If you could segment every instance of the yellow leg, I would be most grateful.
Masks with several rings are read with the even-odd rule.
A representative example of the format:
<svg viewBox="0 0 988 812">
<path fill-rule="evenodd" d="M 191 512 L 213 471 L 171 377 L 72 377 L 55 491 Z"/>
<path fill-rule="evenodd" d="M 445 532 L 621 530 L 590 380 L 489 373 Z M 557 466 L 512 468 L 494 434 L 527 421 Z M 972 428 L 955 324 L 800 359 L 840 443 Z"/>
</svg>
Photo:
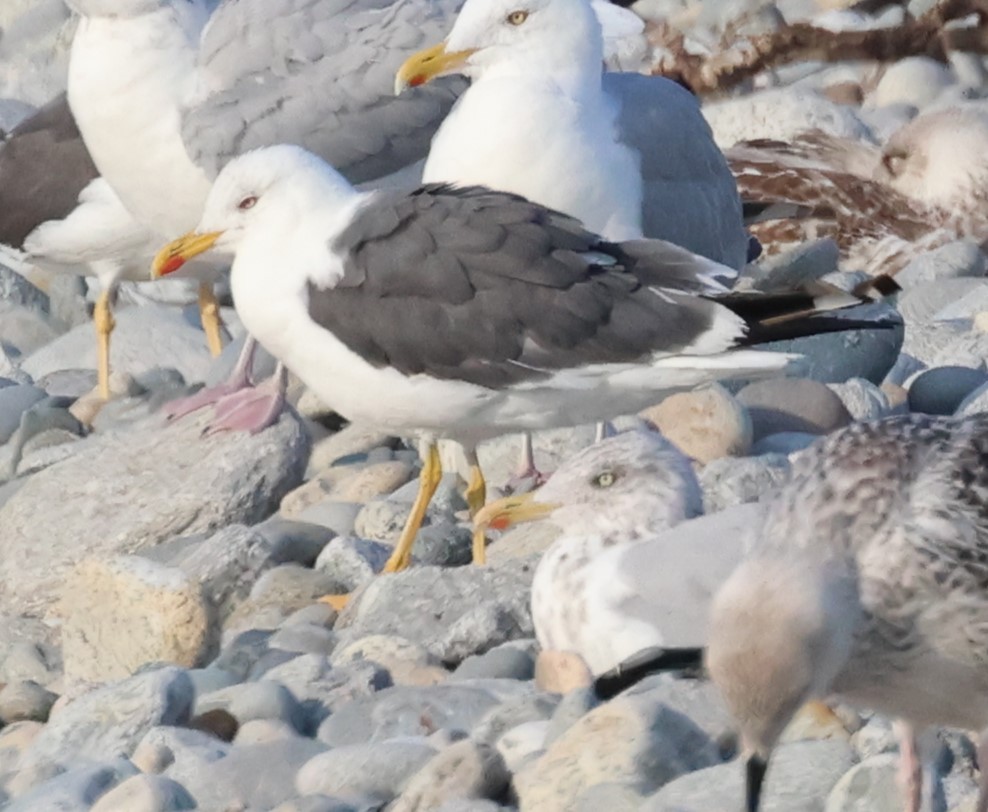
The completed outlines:
<svg viewBox="0 0 988 812">
<path fill-rule="evenodd" d="M 486 481 L 474 456 L 470 469 L 470 479 L 465 494 L 471 520 L 482 509 L 486 501 Z M 483 529 L 475 529 L 473 535 L 473 564 L 483 565 L 486 561 L 486 537 Z"/>
<path fill-rule="evenodd" d="M 419 489 L 410 514 L 392 554 L 382 571 L 389 573 L 397 572 L 409 566 L 412 547 L 425 516 L 428 507 L 442 478 L 442 469 L 437 443 L 430 442 L 422 448 L 423 465 L 419 479 Z"/>
<path fill-rule="evenodd" d="M 110 336 L 115 327 L 111 304 L 111 291 L 103 290 L 98 297 L 94 309 L 94 323 L 97 334 L 98 346 L 98 387 L 100 395 L 104 400 L 108 400 L 110 396 L 109 376 L 110 370 Z"/>
<path fill-rule="evenodd" d="M 221 323 L 219 305 L 211 284 L 203 282 L 199 284 L 198 300 L 202 325 L 207 337 L 207 342 L 210 352 L 214 356 L 218 356 L 222 349 Z"/>
</svg>

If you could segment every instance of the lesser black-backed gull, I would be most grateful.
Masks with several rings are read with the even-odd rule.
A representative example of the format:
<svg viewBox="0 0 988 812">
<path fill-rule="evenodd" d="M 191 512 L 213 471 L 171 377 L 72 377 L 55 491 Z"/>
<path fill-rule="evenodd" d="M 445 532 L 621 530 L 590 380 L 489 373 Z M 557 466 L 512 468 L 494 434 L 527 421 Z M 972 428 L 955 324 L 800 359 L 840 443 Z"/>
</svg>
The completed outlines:
<svg viewBox="0 0 988 812">
<path fill-rule="evenodd" d="M 419 433 L 424 463 L 418 499 L 388 567 L 393 570 L 408 565 L 411 546 L 441 473 L 435 442 L 440 438 L 456 439 L 468 449 L 473 472 L 466 498 L 474 514 L 485 501 L 485 484 L 473 450 L 480 441 L 506 433 L 587 423 L 639 410 L 665 394 L 722 378 L 748 378 L 782 373 L 795 357 L 747 348 L 764 341 L 849 327 L 853 321 L 812 317 L 822 308 L 838 308 L 861 301 L 855 296 L 830 289 L 818 297 L 801 290 L 772 296 L 727 294 L 714 279 L 720 266 L 660 240 L 608 243 L 583 229 L 575 220 L 510 194 L 474 187 L 426 186 L 415 192 L 358 193 L 339 173 L 310 153 L 288 145 L 247 153 L 228 164 L 213 186 L 198 230 L 170 244 L 155 258 L 156 273 L 167 274 L 210 248 L 234 254 L 232 284 L 235 303 L 247 329 L 341 415 L 399 432 Z M 475 539 L 474 558 L 484 560 L 483 538 Z"/>
<path fill-rule="evenodd" d="M 988 415 L 954 419 L 914 415 L 851 426 L 820 440 L 796 458 L 791 480 L 772 502 L 747 558 L 722 587 L 713 604 L 707 664 L 740 727 L 748 783 L 747 810 L 757 810 L 768 758 L 796 708 L 809 699 L 835 695 L 853 705 L 884 713 L 906 722 L 902 748 L 907 810 L 919 812 L 921 776 L 911 729 L 939 725 L 983 732 L 978 751 L 982 787 L 975 810 L 988 808 L 988 570 Z"/>
</svg>

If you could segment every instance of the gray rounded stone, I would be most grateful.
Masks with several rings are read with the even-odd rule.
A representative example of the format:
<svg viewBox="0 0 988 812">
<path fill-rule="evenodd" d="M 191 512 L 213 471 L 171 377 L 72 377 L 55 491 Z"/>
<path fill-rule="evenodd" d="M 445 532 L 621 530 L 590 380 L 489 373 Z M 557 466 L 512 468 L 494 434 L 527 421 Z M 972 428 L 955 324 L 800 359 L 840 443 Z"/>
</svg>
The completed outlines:
<svg viewBox="0 0 988 812">
<path fill-rule="evenodd" d="M 197 715 L 216 709 L 226 710 L 242 724 L 248 721 L 258 719 L 276 719 L 291 724 L 297 730 L 304 730 L 304 714 L 297 700 L 289 689 L 277 682 L 270 680 L 235 685 L 197 697 L 195 713 Z"/>
<path fill-rule="evenodd" d="M 18 429 L 23 414 L 34 404 L 47 397 L 47 393 L 42 389 L 32 385 L 24 384 L 0 389 L 0 444 L 6 443 Z"/>
<path fill-rule="evenodd" d="M 296 623 L 282 628 L 276 632 L 269 642 L 270 647 L 294 652 L 331 655 L 336 646 L 339 637 L 332 631 L 324 627 L 311 624 Z"/>
<path fill-rule="evenodd" d="M 789 455 L 804 449 L 818 439 L 819 435 L 802 432 L 778 432 L 761 438 L 752 446 L 751 455 L 756 456 L 767 454 L 778 454 Z"/>
<path fill-rule="evenodd" d="M 927 414 L 948 416 L 953 415 L 970 394 L 988 382 L 988 371 L 956 366 L 945 366 L 927 370 L 919 374 L 912 382 L 908 391 L 908 402 L 910 410 Z"/>
<path fill-rule="evenodd" d="M 299 794 L 320 794 L 345 797 L 368 795 L 387 800 L 397 797 L 416 773 L 435 756 L 435 749 L 426 745 L 410 741 L 373 743 L 341 746 L 315 756 L 298 771 L 295 784 Z"/>
<path fill-rule="evenodd" d="M 393 548 L 379 542 L 350 536 L 340 536 L 330 541 L 322 551 L 316 561 L 315 568 L 326 577 L 331 585 L 331 591 L 345 594 L 355 590 L 372 579 L 382 570 Z"/>
<path fill-rule="evenodd" d="M 6 684 L 0 691 L 0 723 L 7 725 L 22 721 L 35 721 L 46 722 L 52 707 L 58 696 L 32 680 Z"/>
<path fill-rule="evenodd" d="M 869 758 L 851 768 L 836 784 L 827 798 L 824 812 L 899 812 L 903 805 L 897 779 L 898 755 L 884 754 Z"/>
<path fill-rule="evenodd" d="M 482 654 L 467 657 L 453 673 L 453 677 L 460 680 L 480 678 L 505 678 L 523 680 L 533 679 L 535 671 L 535 659 L 530 652 L 520 649 L 509 644 L 498 647 Z"/>
<path fill-rule="evenodd" d="M 925 252 L 914 259 L 896 275 L 896 281 L 907 289 L 919 283 L 952 278 L 984 276 L 988 271 L 988 258 L 974 241 L 960 240 L 943 246 L 933 251 Z"/>
<path fill-rule="evenodd" d="M 434 756 L 409 782 L 394 805 L 392 812 L 429 812 L 455 800 L 475 799 L 480 800 L 500 797 L 508 786 L 511 776 L 500 753 L 492 746 L 466 739 L 450 745 Z"/>
<path fill-rule="evenodd" d="M 101 797 L 89 812 L 175 812 L 198 809 L 196 801 L 182 785 L 169 778 L 158 775 L 135 775 L 125 780 Z"/>
<path fill-rule="evenodd" d="M 813 434 L 824 434 L 851 423 L 851 417 L 838 396 L 824 384 L 809 379 L 781 378 L 752 383 L 744 387 L 738 394 L 738 399 L 748 407 L 753 424 L 755 441 L 772 434 L 783 432 L 803 432 Z"/>
</svg>

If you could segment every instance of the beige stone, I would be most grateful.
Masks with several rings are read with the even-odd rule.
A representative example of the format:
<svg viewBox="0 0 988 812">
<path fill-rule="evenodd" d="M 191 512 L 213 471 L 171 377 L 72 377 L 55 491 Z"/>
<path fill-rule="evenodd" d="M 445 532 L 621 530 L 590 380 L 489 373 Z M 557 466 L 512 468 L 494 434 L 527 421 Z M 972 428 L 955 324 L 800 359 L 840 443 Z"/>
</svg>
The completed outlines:
<svg viewBox="0 0 988 812">
<path fill-rule="evenodd" d="M 367 425 L 351 423 L 340 431 L 314 444 L 308 466 L 307 478 L 320 474 L 337 460 L 350 455 L 364 453 L 381 446 L 390 446 L 394 441 L 392 436 L 376 428 Z"/>
<path fill-rule="evenodd" d="M 491 746 L 465 739 L 448 746 L 427 763 L 409 782 L 392 808 L 394 812 L 427 812 L 438 809 L 448 802 L 498 797 L 502 794 L 511 778 L 501 754 Z"/>
<path fill-rule="evenodd" d="M 333 494 L 333 498 L 339 501 L 361 503 L 365 503 L 373 499 L 390 494 L 411 480 L 414 475 L 414 470 L 408 463 L 400 461 L 389 461 L 361 467 L 355 470 L 352 475 L 338 485 Z"/>
<path fill-rule="evenodd" d="M 519 525 L 491 541 L 487 548 L 487 562 L 492 565 L 512 559 L 525 558 L 531 555 L 545 552 L 562 533 L 561 528 L 549 520 L 540 521 Z"/>
<path fill-rule="evenodd" d="M 422 646 L 402 637 L 387 635 L 368 635 L 334 651 L 330 661 L 335 666 L 361 661 L 371 661 L 388 670 L 395 685 L 414 685 L 421 686 L 437 684 L 446 680 L 450 674 L 441 666 L 439 659 Z"/>
<path fill-rule="evenodd" d="M 551 743 L 545 753 L 522 768 L 513 778 L 521 812 L 570 812 L 577 808 L 577 800 L 588 788 L 605 783 L 628 784 L 645 796 L 680 775 L 722 763 L 721 753 L 705 732 L 683 714 L 644 692 L 623 695 L 588 712 Z"/>
<path fill-rule="evenodd" d="M 279 512 L 282 516 L 289 519 L 295 518 L 307 508 L 325 499 L 332 490 L 333 484 L 322 477 L 308 481 L 286 494 L 280 502 Z"/>
<path fill-rule="evenodd" d="M 108 559 L 89 559 L 83 562 L 66 583 L 58 610 L 63 619 L 63 649 L 65 672 L 69 677 L 101 681 L 119 679 L 130 675 L 145 663 L 161 661 L 191 668 L 201 663 L 213 639 L 214 631 L 209 612 L 198 585 L 177 569 L 163 566 L 139 557 L 119 556 Z"/>
<path fill-rule="evenodd" d="M 716 384 L 699 390 L 674 394 L 655 406 L 641 412 L 641 416 L 655 424 L 665 436 L 687 455 L 703 464 L 727 456 L 743 456 L 750 450 L 753 438 L 752 423 L 748 410 L 722 386 Z"/>
<path fill-rule="evenodd" d="M 566 694 L 579 689 L 589 687 L 593 682 L 593 676 L 585 661 L 578 654 L 571 652 L 547 650 L 540 652 L 536 660 L 535 679 L 537 686 L 545 691 L 560 694 Z"/>
<path fill-rule="evenodd" d="M 3 727 L 0 731 L 0 750 L 14 749 L 22 753 L 44 729 L 44 723 L 33 721 L 22 721 Z"/>
</svg>

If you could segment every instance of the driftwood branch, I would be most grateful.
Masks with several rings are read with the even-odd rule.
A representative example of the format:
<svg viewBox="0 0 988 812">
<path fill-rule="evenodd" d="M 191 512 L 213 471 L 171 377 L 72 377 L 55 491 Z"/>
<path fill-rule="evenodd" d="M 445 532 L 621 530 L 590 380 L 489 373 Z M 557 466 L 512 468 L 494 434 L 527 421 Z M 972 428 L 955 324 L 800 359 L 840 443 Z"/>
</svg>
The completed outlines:
<svg viewBox="0 0 988 812">
<path fill-rule="evenodd" d="M 801 61 L 872 60 L 882 62 L 896 61 L 908 56 L 924 55 L 945 63 L 950 50 L 988 52 L 988 0 L 941 0 L 938 4 L 919 17 L 906 20 L 902 25 L 879 29 L 834 32 L 804 23 L 790 24 L 772 32 L 740 38 L 714 55 L 699 55 L 688 52 L 682 33 L 665 24 L 654 26 L 649 33 L 653 43 L 668 52 L 654 72 L 682 82 L 701 95 L 723 92 L 766 70 Z M 977 17 L 977 26 L 948 28 L 948 23 L 973 16 Z"/>
</svg>

